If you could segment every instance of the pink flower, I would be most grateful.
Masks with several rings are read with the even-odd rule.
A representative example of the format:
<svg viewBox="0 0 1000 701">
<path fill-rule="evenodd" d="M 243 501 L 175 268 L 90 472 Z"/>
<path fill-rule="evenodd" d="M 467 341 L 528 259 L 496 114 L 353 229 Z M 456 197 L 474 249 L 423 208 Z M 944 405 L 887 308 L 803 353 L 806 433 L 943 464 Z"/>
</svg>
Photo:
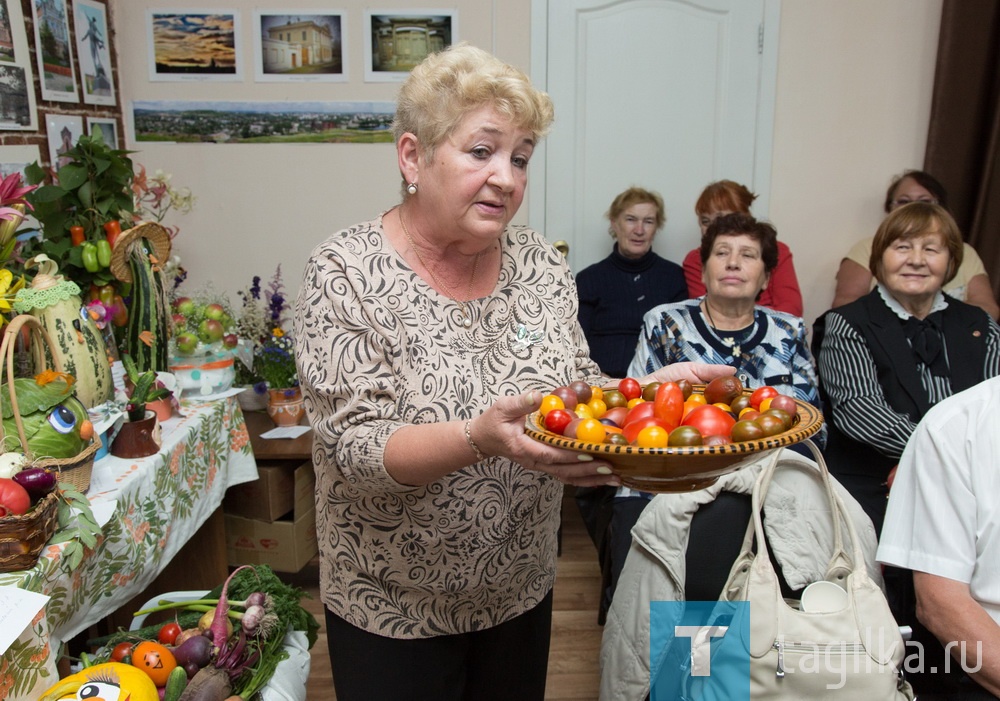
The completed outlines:
<svg viewBox="0 0 1000 701">
<path fill-rule="evenodd" d="M 25 195 L 36 189 L 38 185 L 22 186 L 21 173 L 13 173 L 0 180 L 0 219 L 11 220 L 22 217 L 23 213 L 13 208 L 13 205 L 23 204 L 28 208 L 33 210 L 33 206 L 24 199 Z"/>
</svg>

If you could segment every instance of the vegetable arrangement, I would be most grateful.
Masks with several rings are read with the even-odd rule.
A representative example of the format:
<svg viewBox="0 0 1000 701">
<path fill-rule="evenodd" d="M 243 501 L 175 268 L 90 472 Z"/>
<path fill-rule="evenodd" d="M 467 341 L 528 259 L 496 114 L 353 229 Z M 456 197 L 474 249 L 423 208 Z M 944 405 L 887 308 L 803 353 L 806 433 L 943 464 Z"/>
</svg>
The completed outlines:
<svg viewBox="0 0 1000 701">
<path fill-rule="evenodd" d="M 303 592 L 282 582 L 269 567 L 244 565 L 236 569 L 222 585 L 202 599 L 190 601 L 161 600 L 158 605 L 135 613 L 140 615 L 166 611 L 174 612 L 174 620 L 129 632 L 122 631 L 91 643 L 103 645 L 89 662 L 96 664 L 111 661 L 126 663 L 144 671 L 156 685 L 164 701 L 225 701 L 234 697 L 250 701 L 271 678 L 279 662 L 287 657 L 282 645 L 287 631 L 298 630 L 306 633 L 310 649 L 315 642 L 319 627 L 314 617 L 300 605 Z"/>
</svg>

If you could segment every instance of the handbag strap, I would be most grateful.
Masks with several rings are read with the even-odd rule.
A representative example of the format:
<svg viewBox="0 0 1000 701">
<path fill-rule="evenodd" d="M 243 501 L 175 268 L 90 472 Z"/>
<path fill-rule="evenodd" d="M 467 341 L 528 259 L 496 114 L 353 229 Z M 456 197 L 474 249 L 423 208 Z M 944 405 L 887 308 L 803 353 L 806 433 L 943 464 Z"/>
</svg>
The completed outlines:
<svg viewBox="0 0 1000 701">
<path fill-rule="evenodd" d="M 841 498 L 834 490 L 828 468 L 822 455 L 811 439 L 803 442 L 813 455 L 823 484 L 833 522 L 834 546 L 825 577 L 831 581 L 843 582 L 853 570 L 864 567 L 864 559 L 860 546 L 860 542 L 852 521 Z M 752 517 L 744 543 L 744 551 L 752 553 L 748 547 L 756 534 L 760 555 L 769 558 L 762 520 L 762 507 L 775 471 L 778 467 L 779 461 L 776 457 L 766 465 L 758 476 L 752 495 Z M 848 555 L 842 536 L 841 523 L 845 524 L 850 542 L 852 557 Z"/>
</svg>

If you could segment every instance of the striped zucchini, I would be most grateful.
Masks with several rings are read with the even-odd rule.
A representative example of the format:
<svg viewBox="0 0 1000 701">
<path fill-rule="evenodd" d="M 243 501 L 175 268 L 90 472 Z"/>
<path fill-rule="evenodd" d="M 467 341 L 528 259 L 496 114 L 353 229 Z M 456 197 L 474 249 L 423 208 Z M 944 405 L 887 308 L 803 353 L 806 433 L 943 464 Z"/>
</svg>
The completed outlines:
<svg viewBox="0 0 1000 701">
<path fill-rule="evenodd" d="M 124 351 L 131 355 L 140 373 L 148 370 L 165 371 L 169 369 L 168 355 L 169 309 L 166 299 L 163 273 L 159 265 L 151 262 L 152 244 L 145 238 L 138 238 L 128 251 L 132 282 L 131 300 L 129 306 L 129 315 L 123 345 Z"/>
</svg>

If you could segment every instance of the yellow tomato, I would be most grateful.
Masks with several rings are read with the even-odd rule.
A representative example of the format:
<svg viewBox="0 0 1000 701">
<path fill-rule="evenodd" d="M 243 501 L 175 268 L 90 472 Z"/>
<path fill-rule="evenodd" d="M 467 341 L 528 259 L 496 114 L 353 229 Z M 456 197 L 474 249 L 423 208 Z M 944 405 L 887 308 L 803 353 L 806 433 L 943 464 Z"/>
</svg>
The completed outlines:
<svg viewBox="0 0 1000 701">
<path fill-rule="evenodd" d="M 713 404 L 715 406 L 727 412 L 731 412 L 731 408 L 730 405 L 722 402 L 718 402 Z"/>
<path fill-rule="evenodd" d="M 667 447 L 668 444 L 669 434 L 667 430 L 659 426 L 652 425 L 644 428 L 639 432 L 636 438 L 636 444 L 640 447 L 658 448 Z"/>
<path fill-rule="evenodd" d="M 549 394 L 544 396 L 541 402 L 541 405 L 539 410 L 542 416 L 546 415 L 551 411 L 555 409 L 564 409 L 565 405 L 562 399 L 556 395 Z"/>
<path fill-rule="evenodd" d="M 599 419 L 603 417 L 607 410 L 606 403 L 601 399 L 592 397 L 588 404 L 592 412 L 593 418 Z"/>
<path fill-rule="evenodd" d="M 759 411 L 762 413 L 766 412 L 770 408 L 772 397 L 767 397 L 761 401 L 759 407 Z"/>
<path fill-rule="evenodd" d="M 588 418 L 581 421 L 577 428 L 577 439 L 584 442 L 593 443 L 603 443 L 607 434 L 606 427 L 597 420 L 592 418 Z"/>
<path fill-rule="evenodd" d="M 638 404 L 644 403 L 645 400 L 641 397 L 636 397 L 627 401 L 627 408 L 631 408 Z"/>
<path fill-rule="evenodd" d="M 591 408 L 588 404 L 584 404 L 580 403 L 574 408 L 574 412 L 577 417 L 584 419 L 591 419 L 595 418 L 593 412 Z"/>
<path fill-rule="evenodd" d="M 603 399 L 604 392 L 602 388 L 598 386 L 591 386 L 591 392 L 592 390 L 591 398 L 592 400 L 597 399 Z"/>
<path fill-rule="evenodd" d="M 697 394 L 693 394 L 684 402 L 683 411 L 683 415 L 686 417 L 689 412 L 698 407 L 706 404 L 706 402 L 703 395 Z"/>
</svg>

